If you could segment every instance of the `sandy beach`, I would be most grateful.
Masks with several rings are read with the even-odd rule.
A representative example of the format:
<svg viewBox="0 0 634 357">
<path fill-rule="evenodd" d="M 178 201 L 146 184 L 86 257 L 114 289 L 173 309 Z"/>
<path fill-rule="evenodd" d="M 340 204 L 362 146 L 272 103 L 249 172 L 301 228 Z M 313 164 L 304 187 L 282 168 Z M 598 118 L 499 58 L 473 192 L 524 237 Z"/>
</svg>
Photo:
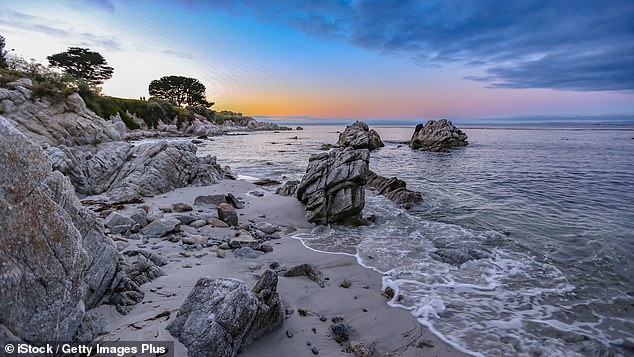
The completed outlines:
<svg viewBox="0 0 634 357">
<path fill-rule="evenodd" d="M 193 205 L 196 196 L 232 193 L 246 204 L 238 211 L 240 223 L 255 223 L 264 221 L 281 227 L 282 238 L 269 241 L 274 251 L 255 258 L 236 257 L 231 250 L 227 250 L 225 258 L 219 258 L 214 247 L 205 247 L 200 250 L 183 250 L 181 242 L 171 242 L 169 236 L 158 239 L 151 239 L 145 244 L 139 241 L 129 240 L 127 249 L 146 247 L 168 259 L 169 263 L 161 268 L 168 274 L 141 286 L 146 298 L 126 315 L 119 314 L 112 305 L 102 305 L 94 310 L 95 315 L 105 323 L 105 330 L 98 340 L 107 341 L 128 340 L 175 341 L 175 356 L 184 356 L 188 351 L 165 329 L 200 277 L 219 277 L 239 279 L 251 288 L 263 272 L 279 264 L 278 270 L 308 263 L 316 265 L 327 278 L 323 287 L 304 276 L 288 277 L 279 274 L 278 291 L 286 308 L 286 319 L 281 327 L 253 343 L 240 355 L 247 356 L 297 356 L 318 354 L 328 356 L 350 356 L 343 345 L 335 341 L 329 328 L 334 317 L 341 317 L 350 327 L 350 341 L 361 341 L 366 346 L 374 348 L 374 356 L 459 356 L 463 355 L 439 339 L 418 323 L 408 311 L 387 306 L 388 298 L 382 295 L 381 277 L 378 273 L 360 266 L 354 257 L 316 252 L 305 247 L 293 235 L 314 228 L 305 220 L 303 207 L 296 199 L 265 192 L 255 185 L 245 181 L 226 180 L 211 186 L 179 188 L 168 193 L 145 199 L 145 203 L 128 205 L 121 212 L 128 212 L 138 206 L 161 207 L 175 203 L 185 203 L 193 206 L 193 214 L 207 215 L 216 213 L 214 207 Z M 183 225 L 180 230 L 193 234 L 228 239 L 235 236 L 236 228 L 216 228 L 209 225 L 198 228 Z M 258 197 L 248 192 L 263 191 L 264 196 Z"/>
</svg>

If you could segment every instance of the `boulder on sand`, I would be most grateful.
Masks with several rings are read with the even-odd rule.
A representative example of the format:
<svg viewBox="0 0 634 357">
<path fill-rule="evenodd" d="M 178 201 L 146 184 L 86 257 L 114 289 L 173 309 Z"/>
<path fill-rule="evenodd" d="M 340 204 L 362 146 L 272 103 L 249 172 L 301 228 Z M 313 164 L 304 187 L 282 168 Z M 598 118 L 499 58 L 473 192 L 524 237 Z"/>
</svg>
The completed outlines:
<svg viewBox="0 0 634 357">
<path fill-rule="evenodd" d="M 430 120 L 424 125 L 422 124 L 418 124 L 410 141 L 409 146 L 414 149 L 418 149 L 437 152 L 444 152 L 453 147 L 468 145 L 467 136 L 459 129 L 453 125 L 451 121 L 447 121 L 446 118 L 438 121 Z"/>
<path fill-rule="evenodd" d="M 333 149 L 329 152 L 311 156 L 306 172 L 297 188 L 297 198 L 305 205 L 307 221 L 319 224 L 338 223 L 350 223 L 357 224 L 362 222 L 361 213 L 365 205 L 365 195 L 364 188 L 367 178 L 369 159 L 369 149 L 356 150 L 349 147 Z"/>
</svg>

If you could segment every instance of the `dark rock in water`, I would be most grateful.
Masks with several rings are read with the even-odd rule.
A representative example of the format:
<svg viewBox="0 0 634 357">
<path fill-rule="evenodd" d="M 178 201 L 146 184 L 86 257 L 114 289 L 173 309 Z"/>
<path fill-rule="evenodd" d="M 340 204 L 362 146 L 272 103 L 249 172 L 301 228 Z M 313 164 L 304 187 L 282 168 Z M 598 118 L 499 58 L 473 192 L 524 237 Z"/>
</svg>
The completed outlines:
<svg viewBox="0 0 634 357">
<path fill-rule="evenodd" d="M 190 205 L 183 203 L 175 203 L 171 205 L 174 212 L 188 212 L 193 210 L 193 209 Z"/>
<path fill-rule="evenodd" d="M 310 264 L 303 264 L 293 267 L 283 274 L 286 277 L 290 277 L 305 276 L 315 282 L 319 284 L 323 284 L 324 280 L 324 275 L 317 266 Z"/>
<path fill-rule="evenodd" d="M 264 186 L 277 185 L 281 184 L 281 182 L 273 179 L 267 178 L 263 178 L 253 182 L 255 185 Z"/>
<path fill-rule="evenodd" d="M 340 135 L 335 147 L 351 147 L 355 149 L 365 149 L 374 150 L 384 146 L 384 145 L 379 136 L 374 129 L 369 129 L 368 125 L 363 122 L 357 121 L 346 128 Z"/>
<path fill-rule="evenodd" d="M 277 275 L 268 269 L 256 284 L 251 292 L 243 282 L 233 279 L 220 278 L 216 279 L 204 278 L 199 279 L 195 286 L 179 309 L 175 318 L 166 328 L 169 332 L 188 348 L 188 356 L 236 356 L 239 351 L 244 349 L 254 341 L 282 325 L 284 317 L 284 307 L 276 290 L 277 286 Z"/>
<path fill-rule="evenodd" d="M 296 130 L 300 131 L 298 130 L 304 130 L 304 128 L 300 126 L 297 126 L 296 129 Z"/>
<path fill-rule="evenodd" d="M 276 190 L 276 194 L 283 196 L 294 196 L 296 192 L 299 181 L 293 180 L 289 180 L 291 181 L 286 181 L 283 185 Z"/>
<path fill-rule="evenodd" d="M 217 212 L 218 218 L 226 223 L 231 226 L 238 226 L 238 216 L 236 211 L 234 207 L 226 203 L 220 203 L 217 208 Z"/>
<path fill-rule="evenodd" d="M 331 324 L 330 329 L 332 333 L 332 337 L 339 343 L 341 343 L 349 340 L 350 334 L 350 329 L 348 325 L 344 322 L 338 322 L 340 323 Z"/>
<path fill-rule="evenodd" d="M 307 220 L 318 224 L 339 223 L 358 223 L 362 222 L 361 212 L 365 205 L 365 195 L 364 188 L 367 178 L 369 159 L 369 151 L 365 149 L 355 150 L 349 147 L 333 149 L 332 151 L 311 156 L 306 173 L 297 187 L 297 198 L 305 205 L 307 213 Z"/>
<path fill-rule="evenodd" d="M 395 177 L 389 179 L 379 175 L 370 170 L 369 170 L 367 178 L 368 177 L 367 186 L 375 188 L 378 192 L 380 194 L 405 208 L 410 208 L 414 204 L 422 201 L 422 196 L 420 192 L 410 190 L 406 188 L 406 182 Z"/>
<path fill-rule="evenodd" d="M 439 248 L 429 254 L 434 259 L 446 263 L 458 266 L 470 260 L 479 259 L 485 258 L 490 256 L 488 253 L 466 248 Z"/>
<path fill-rule="evenodd" d="M 51 164 L 42 149 L 34 144 L 16 129 L 7 119 L 0 117 L 0 335 L 27 341 L 72 341 L 84 321 L 85 311 L 97 305 L 105 296 L 116 273 L 118 256 L 115 243 L 105 235 L 97 217 L 80 203 L 69 180 L 57 171 L 52 171 Z"/>
<path fill-rule="evenodd" d="M 443 119 L 438 121 L 430 120 L 424 125 L 422 124 L 418 124 L 410 141 L 409 146 L 414 149 L 418 149 L 437 152 L 442 152 L 454 147 L 468 145 L 466 134 L 456 127 L 449 121 Z"/>
</svg>

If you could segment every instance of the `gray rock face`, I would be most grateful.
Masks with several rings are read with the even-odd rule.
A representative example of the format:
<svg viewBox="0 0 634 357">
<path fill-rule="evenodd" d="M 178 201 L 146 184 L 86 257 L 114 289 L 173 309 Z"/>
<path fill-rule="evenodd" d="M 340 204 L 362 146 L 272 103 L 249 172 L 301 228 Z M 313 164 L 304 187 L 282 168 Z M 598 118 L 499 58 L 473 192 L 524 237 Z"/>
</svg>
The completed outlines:
<svg viewBox="0 0 634 357">
<path fill-rule="evenodd" d="M 218 165 L 215 157 L 196 157 L 196 146 L 187 142 L 175 142 L 159 141 L 146 143 L 134 146 L 125 142 L 112 142 L 93 147 L 70 147 L 62 146 L 47 149 L 54 168 L 70 178 L 79 196 L 104 194 L 105 198 L 113 201 L 133 199 L 142 196 L 151 196 L 189 185 L 205 185 L 217 183 L 220 179 L 227 178 L 225 170 Z"/>
<path fill-rule="evenodd" d="M 94 306 L 103 298 L 116 271 L 117 254 L 114 242 L 105 235 L 95 216 L 81 205 L 74 193 L 69 181 L 58 172 L 53 172 L 45 153 L 24 136 L 6 118 L 0 116 L 0 210 L 0 329 L 26 341 L 54 341 L 73 340 L 82 322 L 86 309 Z"/>
<path fill-rule="evenodd" d="M 422 201 L 422 196 L 420 192 L 410 190 L 406 188 L 406 182 L 395 177 L 389 179 L 379 175 L 370 170 L 368 176 L 367 186 L 371 187 L 376 189 L 378 193 L 382 195 L 405 208 L 409 209 L 415 204 Z"/>
<path fill-rule="evenodd" d="M 159 238 L 164 236 L 168 233 L 176 231 L 179 229 L 181 222 L 177 219 L 169 217 L 167 218 L 163 218 L 156 220 L 149 224 L 141 230 L 142 234 L 149 238 Z"/>
<path fill-rule="evenodd" d="M 365 205 L 365 195 L 364 188 L 367 178 L 369 159 L 369 151 L 365 149 L 355 150 L 349 147 L 333 149 L 329 152 L 311 156 L 309 162 L 306 173 L 297 187 L 297 197 L 306 207 L 308 221 L 319 224 L 338 223 L 358 223 L 361 219 L 361 212 Z"/>
<path fill-rule="evenodd" d="M 79 94 L 75 93 L 58 102 L 53 102 L 46 98 L 38 98 L 38 100 L 31 100 L 30 79 L 20 79 L 6 84 L 5 88 L 0 88 L 0 114 L 10 120 L 16 128 L 38 145 L 46 144 L 52 146 L 65 145 L 69 146 L 82 145 L 91 145 L 109 141 L 121 140 L 123 136 L 117 123 L 107 121 L 88 110 Z"/>
<path fill-rule="evenodd" d="M 345 130 L 341 133 L 335 147 L 351 147 L 355 149 L 365 149 L 374 150 L 384 146 L 377 132 L 373 129 L 369 129 L 368 125 L 363 122 L 357 121 L 351 125 L 347 126 Z"/>
<path fill-rule="evenodd" d="M 105 218 L 103 223 L 106 228 L 112 228 L 118 226 L 125 226 L 129 228 L 133 226 L 137 222 L 131 218 L 123 215 L 117 212 L 112 212 Z"/>
<path fill-rule="evenodd" d="M 414 149 L 418 149 L 437 152 L 444 152 L 453 147 L 468 145 L 467 136 L 461 130 L 456 127 L 449 121 L 443 119 L 438 121 L 430 120 L 424 125 L 422 124 L 418 124 L 410 141 L 409 146 Z"/>
<path fill-rule="evenodd" d="M 188 348 L 188 356 L 236 356 L 239 351 L 245 348 L 255 340 L 282 325 L 284 314 L 284 308 L 276 290 L 277 284 L 277 275 L 271 271 L 266 271 L 254 287 L 253 291 L 249 290 L 243 282 L 233 279 L 220 278 L 216 279 L 200 278 L 180 308 L 174 320 L 167 326 L 167 330 Z"/>
<path fill-rule="evenodd" d="M 296 192 L 299 181 L 293 180 L 289 180 L 291 181 L 286 181 L 283 185 L 276 190 L 276 194 L 283 196 L 294 196 Z"/>
</svg>

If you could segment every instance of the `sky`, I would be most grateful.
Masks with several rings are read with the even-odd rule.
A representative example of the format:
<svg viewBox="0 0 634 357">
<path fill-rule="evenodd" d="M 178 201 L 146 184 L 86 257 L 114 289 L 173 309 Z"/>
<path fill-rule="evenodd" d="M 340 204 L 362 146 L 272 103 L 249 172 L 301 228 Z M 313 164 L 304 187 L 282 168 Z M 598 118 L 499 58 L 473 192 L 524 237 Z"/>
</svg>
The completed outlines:
<svg viewBox="0 0 634 357">
<path fill-rule="evenodd" d="M 147 88 L 150 81 L 170 74 L 198 78 L 206 87 L 208 100 L 215 102 L 215 110 L 231 110 L 255 116 L 274 118 L 284 117 L 417 119 L 446 117 L 455 119 L 622 114 L 634 116 L 634 1 L 584 0 L 481 1 L 453 0 L 410 1 L 329 1 L 307 0 L 283 1 L 175 0 L 171 1 L 65 0 L 55 1 L 3 0 L 0 4 L 0 31 L 13 53 L 45 63 L 48 55 L 65 51 L 69 47 L 87 47 L 102 54 L 114 69 L 114 76 L 103 85 L 104 94 L 129 98 L 148 97 Z"/>
</svg>

